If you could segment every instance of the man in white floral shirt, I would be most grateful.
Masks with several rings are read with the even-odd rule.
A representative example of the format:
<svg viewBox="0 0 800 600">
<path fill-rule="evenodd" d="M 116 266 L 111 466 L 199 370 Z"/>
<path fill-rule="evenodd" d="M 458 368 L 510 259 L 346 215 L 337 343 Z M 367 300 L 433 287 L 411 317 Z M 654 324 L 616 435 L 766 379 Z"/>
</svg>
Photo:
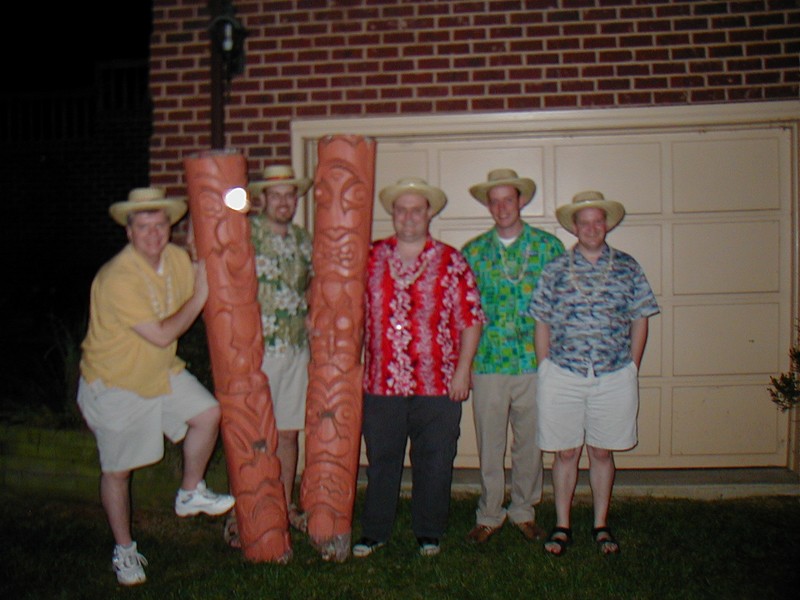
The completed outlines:
<svg viewBox="0 0 800 600">
<path fill-rule="evenodd" d="M 304 429 L 309 353 L 305 322 L 308 310 L 306 296 L 312 273 L 311 255 L 312 244 L 309 232 L 293 223 L 299 197 L 306 194 L 312 183 L 308 178 L 296 178 L 292 167 L 280 165 L 266 167 L 263 180 L 252 182 L 249 187 L 254 209 L 251 213 L 251 235 L 256 257 L 256 270 L 265 349 L 262 367 L 268 378 L 279 437 L 277 450 L 291 526 L 305 531 L 305 517 L 292 501 L 298 461 L 298 432 Z"/>
</svg>

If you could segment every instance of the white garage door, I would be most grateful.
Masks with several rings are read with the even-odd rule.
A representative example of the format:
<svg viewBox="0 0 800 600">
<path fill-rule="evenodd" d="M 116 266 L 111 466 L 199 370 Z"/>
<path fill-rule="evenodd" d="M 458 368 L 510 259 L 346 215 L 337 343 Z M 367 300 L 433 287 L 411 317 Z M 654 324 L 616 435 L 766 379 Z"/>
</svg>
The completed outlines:
<svg viewBox="0 0 800 600">
<path fill-rule="evenodd" d="M 369 135 L 377 140 L 376 191 L 404 176 L 419 176 L 444 189 L 450 202 L 432 224 L 433 236 L 457 247 L 492 225 L 486 209 L 469 196 L 468 187 L 483 180 L 493 168 L 508 167 L 537 181 L 538 191 L 523 215 L 531 225 L 553 232 L 569 247 L 575 239 L 557 225 L 553 211 L 579 191 L 594 189 L 626 205 L 625 222 L 608 236 L 610 244 L 632 254 L 643 265 L 663 312 L 651 320 L 650 336 L 640 374 L 639 446 L 616 457 L 620 468 L 787 466 L 791 437 L 787 415 L 778 411 L 768 395 L 769 376 L 787 369 L 793 322 L 798 314 L 792 304 L 797 268 L 792 259 L 797 236 L 792 207 L 797 201 L 796 166 L 798 103 L 761 104 L 755 106 L 587 111 L 509 115 L 308 121 L 293 123 L 294 164 L 298 169 L 314 175 L 317 138 L 336 132 Z M 466 403 L 456 467 L 478 467 L 471 403 Z M 373 239 L 392 235 L 391 221 L 377 202 L 374 210 Z M 313 230 L 313 209 L 306 208 L 307 223 Z"/>
</svg>

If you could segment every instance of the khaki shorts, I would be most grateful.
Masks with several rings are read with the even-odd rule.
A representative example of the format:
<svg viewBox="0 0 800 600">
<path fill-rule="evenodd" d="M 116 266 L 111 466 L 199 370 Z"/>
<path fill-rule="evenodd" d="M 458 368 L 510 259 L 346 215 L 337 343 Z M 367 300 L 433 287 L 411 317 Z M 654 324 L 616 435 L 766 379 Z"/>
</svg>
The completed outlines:
<svg viewBox="0 0 800 600">
<path fill-rule="evenodd" d="M 305 429 L 305 421 L 306 401 L 308 382 L 308 366 L 310 354 L 308 348 L 296 350 L 289 350 L 277 355 L 269 355 L 265 353 L 262 363 L 262 370 L 268 377 L 270 390 L 277 429 L 281 431 L 301 430 Z"/>
<path fill-rule="evenodd" d="M 637 418 L 639 401 L 637 368 L 633 362 L 615 372 L 598 376 L 582 376 L 560 367 L 546 359 L 539 364 L 536 397 L 538 409 L 537 442 L 542 450 L 553 452 L 581 447 L 585 443 L 597 448 L 609 450 L 628 450 L 637 444 Z"/>
<path fill-rule="evenodd" d="M 184 438 L 188 429 L 187 421 L 213 407 L 218 405 L 217 401 L 199 381 L 187 371 L 170 376 L 172 393 L 154 398 L 143 398 L 128 390 L 106 387 L 100 379 L 90 384 L 84 378 L 80 378 L 77 401 L 83 416 L 96 438 L 102 472 L 126 471 L 158 462 L 164 455 L 164 435 L 173 442 L 179 442 Z"/>
</svg>

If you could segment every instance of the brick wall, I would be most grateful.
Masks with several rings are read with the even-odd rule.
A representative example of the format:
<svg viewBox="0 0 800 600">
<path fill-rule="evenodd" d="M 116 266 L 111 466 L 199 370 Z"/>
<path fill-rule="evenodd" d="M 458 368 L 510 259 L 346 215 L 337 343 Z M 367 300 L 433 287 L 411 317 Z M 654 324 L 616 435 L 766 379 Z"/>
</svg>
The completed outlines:
<svg viewBox="0 0 800 600">
<path fill-rule="evenodd" d="M 298 1 L 234 0 L 236 14 L 248 31 L 246 71 L 232 80 L 225 112 L 226 146 L 241 149 L 248 158 L 252 175 L 257 175 L 266 163 L 290 161 L 290 121 L 295 118 L 554 110 L 783 100 L 800 98 L 800 3 L 795 0 L 682 1 L 652 0 L 318 0 Z M 210 77 L 209 16 L 207 0 L 154 0 L 154 21 L 151 54 L 151 88 L 154 101 L 154 125 L 150 161 L 152 183 L 178 189 L 183 186 L 182 156 L 210 147 Z"/>
</svg>

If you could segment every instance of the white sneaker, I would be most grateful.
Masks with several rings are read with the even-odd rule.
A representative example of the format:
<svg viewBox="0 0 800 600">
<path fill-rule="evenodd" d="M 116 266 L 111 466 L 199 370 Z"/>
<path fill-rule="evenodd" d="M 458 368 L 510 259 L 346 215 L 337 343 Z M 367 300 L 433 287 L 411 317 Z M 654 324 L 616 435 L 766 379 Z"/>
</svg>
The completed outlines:
<svg viewBox="0 0 800 600">
<path fill-rule="evenodd" d="M 112 566 L 118 580 L 121 585 L 129 586 L 141 584 L 145 582 L 146 578 L 143 566 L 146 566 L 148 563 L 144 556 L 138 552 L 136 542 L 132 542 L 131 546 L 127 548 L 120 545 L 116 545 L 112 556 Z"/>
<path fill-rule="evenodd" d="M 235 505 L 235 500 L 233 496 L 222 494 L 217 494 L 207 488 L 204 481 L 200 481 L 195 490 L 189 491 L 179 489 L 175 501 L 175 511 L 178 516 L 182 517 L 193 516 L 202 513 L 214 516 L 221 515 L 229 511 Z"/>
</svg>

